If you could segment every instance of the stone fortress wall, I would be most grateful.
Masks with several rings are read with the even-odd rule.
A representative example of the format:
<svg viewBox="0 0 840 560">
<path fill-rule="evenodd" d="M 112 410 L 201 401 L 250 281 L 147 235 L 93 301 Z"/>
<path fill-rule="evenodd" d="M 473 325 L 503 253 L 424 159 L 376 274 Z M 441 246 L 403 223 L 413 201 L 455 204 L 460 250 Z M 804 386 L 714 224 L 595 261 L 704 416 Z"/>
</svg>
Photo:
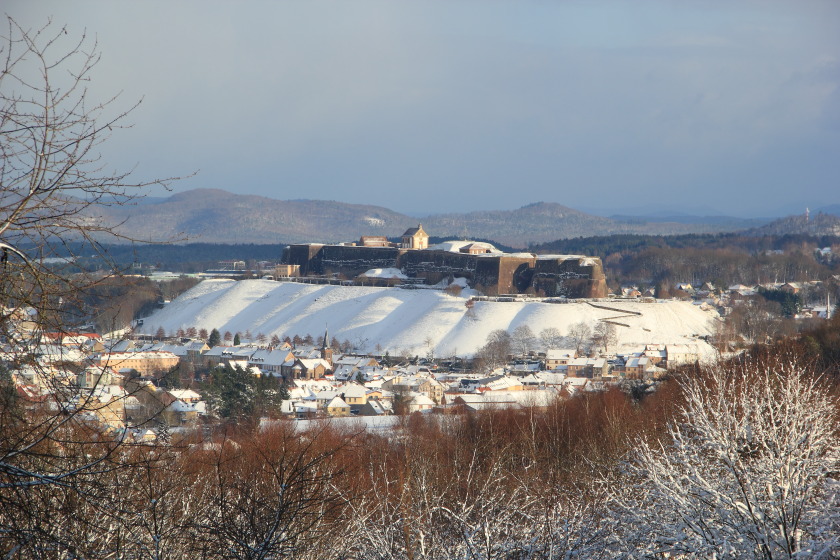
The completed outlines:
<svg viewBox="0 0 840 560">
<path fill-rule="evenodd" d="M 419 250 L 394 247 L 374 247 L 347 245 L 299 244 L 289 246 L 284 253 L 283 260 L 285 264 L 298 265 L 302 276 L 336 276 L 353 279 L 369 270 L 377 268 L 398 268 L 408 277 L 429 285 L 451 278 L 466 278 L 472 286 L 488 294 L 511 294 L 532 293 L 549 297 L 588 298 L 606 297 L 607 289 L 602 264 L 599 258 L 579 256 L 540 256 L 528 253 L 475 255 L 430 249 Z"/>
</svg>

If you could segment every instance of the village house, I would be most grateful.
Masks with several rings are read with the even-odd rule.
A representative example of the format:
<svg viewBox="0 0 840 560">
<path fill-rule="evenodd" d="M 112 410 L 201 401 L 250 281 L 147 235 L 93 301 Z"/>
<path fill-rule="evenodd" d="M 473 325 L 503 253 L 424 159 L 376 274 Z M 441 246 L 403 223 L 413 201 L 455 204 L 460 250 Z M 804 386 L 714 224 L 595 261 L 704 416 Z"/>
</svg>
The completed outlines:
<svg viewBox="0 0 840 560">
<path fill-rule="evenodd" d="M 227 365 L 233 362 L 248 362 L 253 355 L 259 350 L 259 347 L 250 345 L 230 346 L 219 345 L 214 347 L 207 351 L 202 355 L 202 360 L 205 368 L 212 369 L 220 365 Z"/>
<path fill-rule="evenodd" d="M 393 414 L 393 409 L 391 401 L 377 400 L 368 400 L 368 402 L 360 408 L 359 414 L 365 416 L 381 416 Z"/>
<path fill-rule="evenodd" d="M 194 404 L 187 403 L 179 399 L 174 399 L 161 411 L 160 418 L 167 425 L 173 427 L 188 427 L 193 426 L 199 421 L 200 412 Z"/>
<path fill-rule="evenodd" d="M 411 376 L 403 376 L 399 375 L 385 381 L 382 385 L 382 389 L 390 391 L 397 394 L 405 394 L 415 392 L 425 395 L 434 402 L 440 403 L 443 396 L 444 390 L 443 385 L 433 378 L 413 375 Z"/>
<path fill-rule="evenodd" d="M 608 364 L 605 358 L 576 358 L 567 362 L 566 369 L 566 373 L 568 377 L 582 377 L 586 378 L 599 377 L 603 374 L 608 372 Z"/>
<path fill-rule="evenodd" d="M 667 354 L 664 346 L 660 345 L 646 345 L 644 350 L 641 352 L 640 357 L 644 357 L 648 359 L 648 363 L 652 365 L 657 365 L 664 364 L 667 359 Z"/>
<path fill-rule="evenodd" d="M 274 278 L 283 278 L 296 277 L 300 276 L 300 266 L 296 264 L 277 264 L 274 269 Z"/>
<path fill-rule="evenodd" d="M 88 366 L 77 374 L 77 384 L 80 388 L 91 389 L 95 387 L 100 387 L 106 385 L 110 385 L 114 383 L 115 375 L 112 368 L 100 366 Z"/>
<path fill-rule="evenodd" d="M 639 356 L 630 356 L 625 359 L 624 362 L 616 367 L 616 373 L 628 379 L 643 379 L 647 377 L 648 370 L 652 367 L 652 365 L 647 357 Z"/>
<path fill-rule="evenodd" d="M 102 425 L 114 429 L 123 429 L 125 425 L 126 414 L 124 405 L 127 394 L 124 388 L 116 385 L 104 385 L 88 391 L 84 391 L 75 397 L 75 405 L 84 408 L 84 414 L 90 416 Z"/>
<path fill-rule="evenodd" d="M 248 359 L 248 365 L 259 368 L 262 373 L 271 375 L 278 377 L 282 375 L 282 370 L 283 364 L 294 360 L 295 356 L 289 349 L 283 348 L 276 348 L 272 349 L 264 348 L 259 348 Z"/>
<path fill-rule="evenodd" d="M 572 360 L 578 357 L 577 350 L 569 348 L 571 349 L 550 349 L 546 351 L 545 362 L 545 368 L 549 370 L 554 370 L 560 365 L 567 365 L 571 359 Z"/>
<path fill-rule="evenodd" d="M 405 404 L 407 413 L 421 412 L 431 410 L 436 404 L 435 402 L 424 394 L 420 393 L 410 393 Z"/>
<path fill-rule="evenodd" d="M 282 364 L 282 375 L 286 380 L 297 379 L 315 380 L 324 378 L 331 370 L 331 364 L 327 361 L 323 359 L 306 359 L 296 358 L 295 360 Z"/>
<path fill-rule="evenodd" d="M 161 403 L 165 405 L 160 414 L 160 419 L 169 426 L 174 427 L 187 427 L 194 426 L 198 421 L 200 417 L 206 414 L 206 403 L 202 400 L 201 395 L 194 391 L 187 389 L 171 389 L 166 391 L 160 390 L 156 391 Z"/>
<path fill-rule="evenodd" d="M 700 358 L 700 350 L 696 344 L 667 344 L 665 347 L 666 360 L 665 361 L 667 368 L 673 368 L 682 365 L 688 365 L 697 363 Z"/>
<path fill-rule="evenodd" d="M 326 406 L 326 411 L 329 416 L 340 417 L 350 415 L 351 408 L 349 404 L 344 401 L 340 396 L 335 396 Z"/>
<path fill-rule="evenodd" d="M 130 352 L 104 353 L 97 356 L 94 360 L 94 364 L 103 367 L 110 367 L 116 370 L 134 370 L 142 376 L 150 376 L 168 371 L 179 364 L 180 358 L 171 352 L 163 351 L 149 351 L 147 352 Z"/>
<path fill-rule="evenodd" d="M 42 338 L 47 342 L 51 344 L 56 344 L 77 349 L 86 352 L 100 352 L 104 350 L 104 346 L 100 335 L 96 333 L 72 333 L 51 332 L 47 333 L 43 333 Z"/>
<path fill-rule="evenodd" d="M 354 410 L 357 410 L 367 403 L 367 389 L 363 386 L 356 383 L 350 383 L 342 388 L 341 398 Z"/>
<path fill-rule="evenodd" d="M 203 341 L 192 341 L 182 344 L 164 343 L 160 342 L 137 347 L 136 343 L 133 347 L 125 347 L 124 351 L 163 351 L 170 352 L 178 356 L 182 364 L 187 362 L 199 367 L 202 363 L 202 355 L 211 348 Z M 110 351 L 115 352 L 115 348 Z"/>
</svg>

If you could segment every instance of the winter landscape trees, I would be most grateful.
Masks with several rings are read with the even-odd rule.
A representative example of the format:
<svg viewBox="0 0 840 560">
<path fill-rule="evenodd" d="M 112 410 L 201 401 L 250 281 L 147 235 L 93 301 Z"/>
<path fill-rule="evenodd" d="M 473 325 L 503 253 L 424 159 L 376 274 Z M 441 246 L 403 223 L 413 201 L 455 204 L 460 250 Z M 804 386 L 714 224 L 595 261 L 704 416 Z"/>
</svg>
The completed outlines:
<svg viewBox="0 0 840 560">
<path fill-rule="evenodd" d="M 684 380 L 682 386 L 685 400 L 660 441 L 640 440 L 614 496 L 615 517 L 622 520 L 621 543 L 630 545 L 629 554 L 634 557 L 669 556 L 693 558 L 829 558 L 840 549 L 840 487 L 836 478 L 840 463 L 838 400 L 829 394 L 822 380 L 803 371 L 803 365 L 789 355 L 771 363 L 741 363 L 728 368 L 714 368 L 705 375 Z"/>
<path fill-rule="evenodd" d="M 76 235 L 95 247 L 101 234 L 116 233 L 94 217 L 97 204 L 123 203 L 139 193 L 127 175 L 109 173 L 97 161 L 96 148 L 128 113 L 87 98 L 84 84 L 97 62 L 96 47 L 54 26 L 28 31 L 10 20 L 4 44 L 0 125 L 0 247 L 3 251 L 0 318 L 4 355 L 0 381 L 0 553 L 7 558 L 219 558 L 424 558 L 513 559 L 651 557 L 831 558 L 838 551 L 838 401 L 830 379 L 801 358 L 743 362 L 684 372 L 651 395 L 629 395 L 617 389 L 559 399 L 545 405 L 471 412 L 460 406 L 451 415 L 412 415 L 389 433 L 376 433 L 324 423 L 258 422 L 258 411 L 277 406 L 281 390 L 233 365 L 213 372 L 210 404 L 228 422 L 177 438 L 162 428 L 155 444 L 102 421 L 94 413 L 110 398 L 93 388 L 80 389 L 71 381 L 78 372 L 60 362 L 47 365 L 35 359 L 33 349 L 47 332 L 65 332 L 79 306 L 67 305 L 100 279 L 65 273 L 48 262 L 55 246 Z M 480 353 L 486 372 L 506 363 L 511 352 L 527 354 L 537 342 L 529 327 L 523 325 L 511 334 L 494 330 Z M 565 339 L 557 329 L 540 332 L 545 345 L 568 341 L 580 351 L 594 340 L 606 349 L 616 343 L 608 323 L 601 322 L 595 332 L 585 323 L 575 324 Z M 53 389 L 48 400 L 20 396 L 9 378 L 25 373 Z M 806 348 L 834 357 L 838 324 L 827 332 L 814 333 Z M 239 342 L 242 335 L 224 332 L 223 340 Z M 215 328 L 206 336 L 216 342 L 222 338 Z"/>
</svg>

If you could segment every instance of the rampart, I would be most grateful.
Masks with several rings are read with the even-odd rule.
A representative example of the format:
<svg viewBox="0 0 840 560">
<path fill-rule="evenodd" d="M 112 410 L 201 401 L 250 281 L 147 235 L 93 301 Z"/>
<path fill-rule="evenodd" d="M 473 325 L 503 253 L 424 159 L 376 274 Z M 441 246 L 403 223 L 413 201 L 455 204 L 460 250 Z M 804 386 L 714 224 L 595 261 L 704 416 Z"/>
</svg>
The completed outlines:
<svg viewBox="0 0 840 560">
<path fill-rule="evenodd" d="M 429 285 L 453 278 L 466 278 L 471 285 L 487 294 L 522 293 L 530 292 L 551 297 L 605 297 L 607 292 L 605 279 L 600 259 L 592 257 L 572 256 L 540 257 L 528 253 L 474 255 L 438 250 L 413 250 L 385 247 L 306 244 L 288 246 L 283 259 L 286 264 L 298 265 L 302 276 L 328 275 L 352 279 L 373 268 L 398 268 L 407 276 Z"/>
<path fill-rule="evenodd" d="M 532 285 L 535 291 L 548 297 L 589 298 L 595 298 L 606 297 L 608 291 L 602 264 L 600 258 L 594 257 L 572 256 L 544 256 L 537 259 L 533 272 Z"/>
</svg>

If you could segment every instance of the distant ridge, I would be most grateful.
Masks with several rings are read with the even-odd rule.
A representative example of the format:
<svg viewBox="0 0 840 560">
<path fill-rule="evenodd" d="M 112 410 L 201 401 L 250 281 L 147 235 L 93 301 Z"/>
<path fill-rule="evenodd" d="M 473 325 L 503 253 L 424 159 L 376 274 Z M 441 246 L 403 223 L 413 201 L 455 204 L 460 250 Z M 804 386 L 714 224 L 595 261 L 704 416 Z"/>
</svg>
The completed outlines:
<svg viewBox="0 0 840 560">
<path fill-rule="evenodd" d="M 380 206 L 315 200 L 279 200 L 260 196 L 235 194 L 219 189 L 196 189 L 177 193 L 165 199 L 148 199 L 139 204 L 105 208 L 103 219 L 120 224 L 119 231 L 130 238 L 156 240 L 176 237 L 185 242 L 226 243 L 258 243 L 344 242 L 357 240 L 363 235 L 379 235 L 397 237 L 421 221 L 429 235 L 440 237 L 462 237 L 491 239 L 512 247 L 524 248 L 531 244 L 567 238 L 617 234 L 644 234 L 659 235 L 737 231 L 756 224 L 747 221 L 693 220 L 689 223 L 674 221 L 619 220 L 587 214 L 556 203 L 538 202 L 517 209 L 436 215 L 418 219 Z"/>
<path fill-rule="evenodd" d="M 748 230 L 744 234 L 753 236 L 774 235 L 778 236 L 785 235 L 834 236 L 840 236 L 840 217 L 824 213 L 818 213 L 807 216 L 803 214 L 790 216 L 776 220 L 766 225 Z"/>
</svg>

